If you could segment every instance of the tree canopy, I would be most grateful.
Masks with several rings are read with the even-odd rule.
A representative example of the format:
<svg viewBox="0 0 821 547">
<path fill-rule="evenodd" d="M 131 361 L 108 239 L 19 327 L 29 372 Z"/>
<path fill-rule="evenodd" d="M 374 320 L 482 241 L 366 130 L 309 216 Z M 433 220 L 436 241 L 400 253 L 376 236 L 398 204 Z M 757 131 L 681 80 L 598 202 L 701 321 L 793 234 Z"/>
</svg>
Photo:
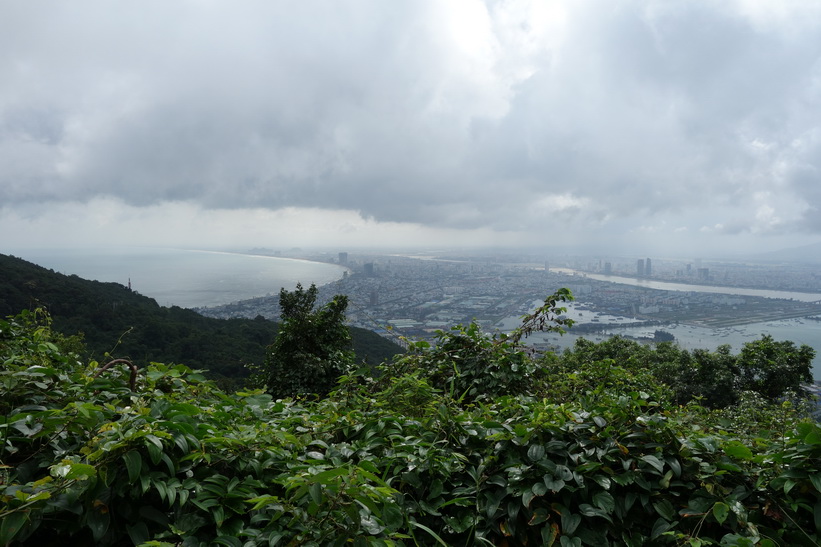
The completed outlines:
<svg viewBox="0 0 821 547">
<path fill-rule="evenodd" d="M 807 345 L 796 346 L 792 341 L 774 341 L 771 336 L 764 335 L 760 339 L 745 343 L 738 355 L 732 355 L 730 346 L 724 344 L 713 351 L 697 349 L 689 351 L 668 342 L 649 345 L 618 336 L 596 343 L 582 338 L 558 360 L 548 355 L 548 360 L 557 361 L 550 366 L 559 367 L 566 373 L 576 373 L 598 367 L 604 363 L 621 368 L 656 384 L 664 384 L 671 403 L 684 404 L 696 400 L 709 408 L 723 408 L 737 404 L 745 393 L 752 392 L 771 402 L 787 398 L 805 399 L 809 396 L 804 386 L 812 381 L 812 362 L 816 352 Z"/>
<path fill-rule="evenodd" d="M 281 312 L 281 321 L 274 343 L 268 348 L 263 371 L 264 385 L 268 392 L 278 398 L 310 395 L 325 396 L 336 384 L 337 380 L 354 362 L 354 356 L 351 350 L 351 337 L 345 322 L 345 313 L 348 301 L 344 295 L 337 295 L 328 303 L 314 311 L 318 291 L 314 283 L 306 290 L 298 283 L 294 291 L 281 290 L 279 297 Z"/>
</svg>

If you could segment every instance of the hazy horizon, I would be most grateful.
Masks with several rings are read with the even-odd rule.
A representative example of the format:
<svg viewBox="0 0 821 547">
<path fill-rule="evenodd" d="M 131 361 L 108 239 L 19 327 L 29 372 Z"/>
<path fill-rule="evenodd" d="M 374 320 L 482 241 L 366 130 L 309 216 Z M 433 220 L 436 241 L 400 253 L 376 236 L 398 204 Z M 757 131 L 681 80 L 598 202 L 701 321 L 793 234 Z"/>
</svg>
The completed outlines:
<svg viewBox="0 0 821 547">
<path fill-rule="evenodd" d="M 80 0 L 70 3 L 6 2 L 0 8 L 0 211 L 0 249 L 124 245 L 200 248 L 300 247 L 351 249 L 560 249 L 577 254 L 733 257 L 821 244 L 821 3 L 772 0 L 670 3 L 657 0 L 591 1 L 510 0 L 283 2 L 202 3 L 190 0 L 128 4 Z"/>
</svg>

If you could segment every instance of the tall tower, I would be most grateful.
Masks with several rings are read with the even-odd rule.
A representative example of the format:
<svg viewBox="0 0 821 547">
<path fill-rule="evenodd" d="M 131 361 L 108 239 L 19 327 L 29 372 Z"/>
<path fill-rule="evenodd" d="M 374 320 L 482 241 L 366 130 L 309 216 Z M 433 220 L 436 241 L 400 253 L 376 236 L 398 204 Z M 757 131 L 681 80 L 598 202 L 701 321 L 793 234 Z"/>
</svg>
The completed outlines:
<svg viewBox="0 0 821 547">
<path fill-rule="evenodd" d="M 644 259 L 638 259 L 637 261 L 636 272 L 638 277 L 643 277 L 645 273 L 645 263 Z"/>
<path fill-rule="evenodd" d="M 646 277 L 650 277 L 652 272 L 651 261 L 652 260 L 648 257 L 645 261 L 645 275 Z"/>
</svg>

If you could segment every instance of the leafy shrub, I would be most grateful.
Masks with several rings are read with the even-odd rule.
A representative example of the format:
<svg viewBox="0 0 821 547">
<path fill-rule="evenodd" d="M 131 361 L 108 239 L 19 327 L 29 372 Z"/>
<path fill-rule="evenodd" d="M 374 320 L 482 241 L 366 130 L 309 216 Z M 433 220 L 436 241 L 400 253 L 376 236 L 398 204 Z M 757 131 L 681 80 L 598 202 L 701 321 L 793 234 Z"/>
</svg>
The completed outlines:
<svg viewBox="0 0 821 547">
<path fill-rule="evenodd" d="M 0 417 L 0 545 L 32 544 L 159 545 L 693 545 L 818 545 L 821 507 L 821 426 L 785 414 L 777 432 L 757 437 L 719 428 L 722 417 L 694 404 L 682 407 L 662 404 L 626 384 L 607 396 L 579 387 L 580 398 L 559 403 L 527 394 L 475 397 L 466 405 L 427 381 L 425 363 L 418 357 L 419 373 L 389 380 L 349 375 L 331 396 L 315 402 L 276 401 L 261 390 L 226 394 L 185 366 L 152 364 L 141 371 L 133 390 L 126 367 L 95 378 L 97 364 L 86 366 L 64 353 L 46 326 L 15 318 L 0 324 L 3 401 L 11 400 Z M 478 350 L 507 355 L 519 349 L 468 336 L 468 357 Z"/>
<path fill-rule="evenodd" d="M 434 346 L 424 341 L 409 343 L 409 353 L 383 368 L 385 378 L 395 378 L 411 373 L 418 376 L 453 399 L 466 403 L 490 400 L 506 395 L 519 395 L 531 392 L 541 368 L 533 360 L 530 353 L 520 346 L 521 339 L 536 331 L 550 331 L 563 332 L 561 325 L 572 325 L 572 320 L 560 319 L 560 315 L 567 311 L 559 303 L 572 300 L 572 295 L 568 289 L 561 289 L 546 299 L 543 305 L 531 314 L 523 317 L 522 326 L 509 335 L 503 334 L 491 336 L 483 332 L 477 323 L 473 322 L 467 326 L 458 325 L 447 331 L 437 331 Z"/>
</svg>

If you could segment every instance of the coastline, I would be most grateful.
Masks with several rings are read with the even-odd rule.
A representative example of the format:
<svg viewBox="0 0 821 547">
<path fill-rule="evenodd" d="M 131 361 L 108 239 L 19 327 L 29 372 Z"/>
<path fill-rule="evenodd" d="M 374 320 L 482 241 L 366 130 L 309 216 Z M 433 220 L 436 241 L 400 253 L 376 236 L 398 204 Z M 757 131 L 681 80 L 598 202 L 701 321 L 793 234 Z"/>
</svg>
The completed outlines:
<svg viewBox="0 0 821 547">
<path fill-rule="evenodd" d="M 276 293 L 283 287 L 290 290 L 299 282 L 306 286 L 313 282 L 319 287 L 342 279 L 347 268 L 341 265 L 295 257 L 270 256 L 232 251 L 151 247 L 113 247 L 100 249 L 15 249 L 12 254 L 42 267 L 68 275 L 76 275 L 85 279 L 131 285 L 133 290 L 156 300 L 159 305 L 167 307 L 175 306 L 192 309 L 217 306 Z"/>
</svg>

